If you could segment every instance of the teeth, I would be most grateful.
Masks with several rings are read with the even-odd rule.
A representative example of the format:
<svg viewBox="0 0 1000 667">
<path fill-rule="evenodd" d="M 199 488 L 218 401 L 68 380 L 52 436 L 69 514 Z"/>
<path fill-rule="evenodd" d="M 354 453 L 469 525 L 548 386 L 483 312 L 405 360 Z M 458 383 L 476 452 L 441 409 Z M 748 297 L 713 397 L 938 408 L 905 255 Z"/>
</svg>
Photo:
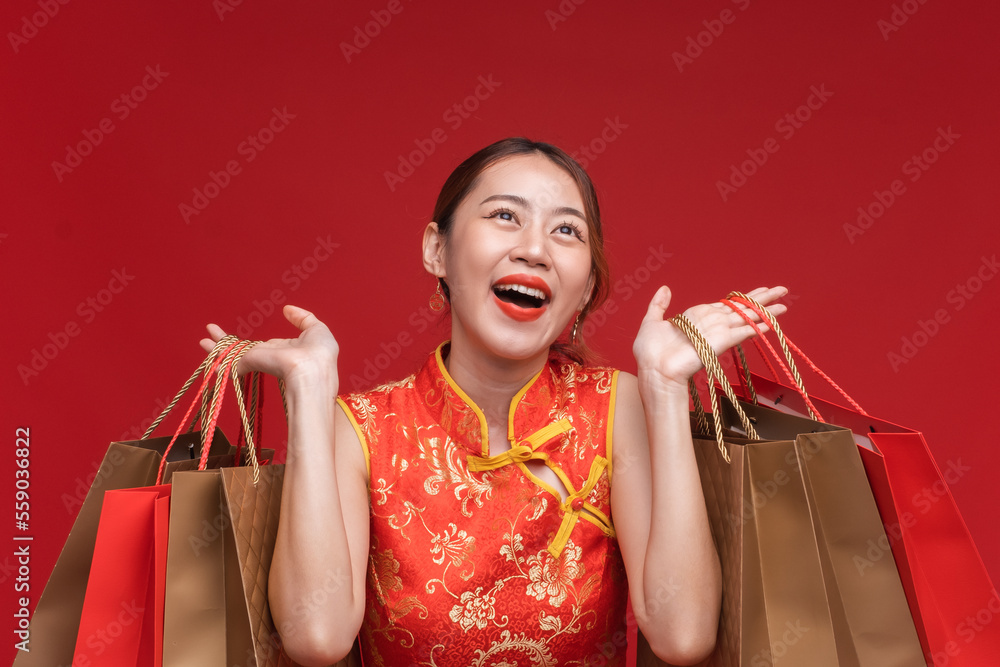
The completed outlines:
<svg viewBox="0 0 1000 667">
<path fill-rule="evenodd" d="M 514 291 L 542 300 L 546 299 L 544 292 L 538 289 L 528 287 L 523 285 L 511 284 L 505 284 L 501 285 L 497 285 L 496 289 L 501 290 Z"/>
</svg>

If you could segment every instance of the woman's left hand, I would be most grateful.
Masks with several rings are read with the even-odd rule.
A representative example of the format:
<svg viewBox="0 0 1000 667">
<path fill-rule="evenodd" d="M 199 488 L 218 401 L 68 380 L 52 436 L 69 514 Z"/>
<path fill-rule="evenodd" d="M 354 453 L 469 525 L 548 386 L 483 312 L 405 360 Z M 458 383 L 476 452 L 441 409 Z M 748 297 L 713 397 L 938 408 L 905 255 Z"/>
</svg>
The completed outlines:
<svg viewBox="0 0 1000 667">
<path fill-rule="evenodd" d="M 669 387 L 686 387 L 688 379 L 703 366 L 693 346 L 684 334 L 664 318 L 672 295 L 668 287 L 662 285 L 653 297 L 633 345 L 633 351 L 638 367 L 638 374 L 641 380 Z M 727 305 L 717 302 L 710 304 L 703 304 L 687 309 L 684 313 L 709 342 L 717 355 L 755 335 L 754 329 Z M 772 303 L 789 293 L 787 288 L 780 287 L 758 288 L 747 294 L 762 304 L 776 317 L 788 309 L 782 304 Z M 755 313 L 744 307 L 743 311 L 756 322 L 761 331 L 769 330 Z"/>
</svg>

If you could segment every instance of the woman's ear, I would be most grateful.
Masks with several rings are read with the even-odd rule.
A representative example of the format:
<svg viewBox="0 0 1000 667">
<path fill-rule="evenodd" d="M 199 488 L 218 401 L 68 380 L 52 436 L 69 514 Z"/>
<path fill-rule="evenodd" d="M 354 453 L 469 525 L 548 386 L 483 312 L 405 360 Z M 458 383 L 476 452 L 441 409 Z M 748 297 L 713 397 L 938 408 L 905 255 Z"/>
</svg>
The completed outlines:
<svg viewBox="0 0 1000 667">
<path fill-rule="evenodd" d="M 439 278 L 446 278 L 446 274 L 444 258 L 444 236 L 440 231 L 437 222 L 431 221 L 425 229 L 423 239 L 423 264 L 426 270 L 431 274 Z"/>
</svg>

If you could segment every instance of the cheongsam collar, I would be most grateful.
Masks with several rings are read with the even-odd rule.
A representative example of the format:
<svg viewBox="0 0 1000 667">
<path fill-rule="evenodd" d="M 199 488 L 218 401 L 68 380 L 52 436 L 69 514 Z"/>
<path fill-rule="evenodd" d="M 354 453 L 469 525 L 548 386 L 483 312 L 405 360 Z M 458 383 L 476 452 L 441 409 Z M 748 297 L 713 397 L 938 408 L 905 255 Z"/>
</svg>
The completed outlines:
<svg viewBox="0 0 1000 667">
<path fill-rule="evenodd" d="M 558 395 L 554 361 L 551 355 L 545 365 L 514 395 L 509 406 L 507 436 L 512 448 L 497 456 L 490 457 L 488 425 L 484 413 L 454 380 L 446 368 L 444 360 L 450 341 L 444 341 L 435 351 L 426 368 L 432 376 L 433 391 L 427 395 L 427 405 L 436 421 L 444 427 L 457 442 L 468 450 L 470 469 L 477 470 L 493 469 L 511 463 L 544 457 L 540 449 L 546 443 L 572 429 L 571 423 L 566 418 L 555 420 L 549 415 Z"/>
</svg>

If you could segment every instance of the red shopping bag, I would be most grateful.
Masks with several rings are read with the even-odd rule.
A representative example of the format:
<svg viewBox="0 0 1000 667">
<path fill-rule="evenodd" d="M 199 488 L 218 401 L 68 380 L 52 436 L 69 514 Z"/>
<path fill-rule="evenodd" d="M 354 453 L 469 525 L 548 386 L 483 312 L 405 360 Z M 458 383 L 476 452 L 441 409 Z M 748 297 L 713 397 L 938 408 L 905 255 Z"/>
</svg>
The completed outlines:
<svg viewBox="0 0 1000 667">
<path fill-rule="evenodd" d="M 120 667 L 160 665 L 158 658 L 162 653 L 162 612 L 164 589 L 170 485 L 107 491 L 104 497 L 74 656 L 73 664 L 104 664 Z"/>
<path fill-rule="evenodd" d="M 951 463 L 944 472 L 936 463 L 922 433 L 872 417 L 787 339 L 786 355 L 793 349 L 854 407 L 846 407 L 812 397 L 792 380 L 787 384 L 752 373 L 745 373 L 750 381 L 744 385 L 748 399 L 790 414 L 811 415 L 822 421 L 851 429 L 858 443 L 868 479 L 887 534 L 887 543 L 874 545 L 855 559 L 859 569 L 891 553 L 895 561 L 929 666 L 974 667 L 996 664 L 1000 655 L 1000 599 L 950 490 L 949 479 L 953 482 L 963 473 L 960 464 Z M 791 379 L 797 375 L 791 363 L 787 368 L 776 354 L 778 363 Z M 761 311 L 746 300 L 733 298 L 739 302 Z M 742 372 L 746 366 L 736 362 Z"/>
</svg>

